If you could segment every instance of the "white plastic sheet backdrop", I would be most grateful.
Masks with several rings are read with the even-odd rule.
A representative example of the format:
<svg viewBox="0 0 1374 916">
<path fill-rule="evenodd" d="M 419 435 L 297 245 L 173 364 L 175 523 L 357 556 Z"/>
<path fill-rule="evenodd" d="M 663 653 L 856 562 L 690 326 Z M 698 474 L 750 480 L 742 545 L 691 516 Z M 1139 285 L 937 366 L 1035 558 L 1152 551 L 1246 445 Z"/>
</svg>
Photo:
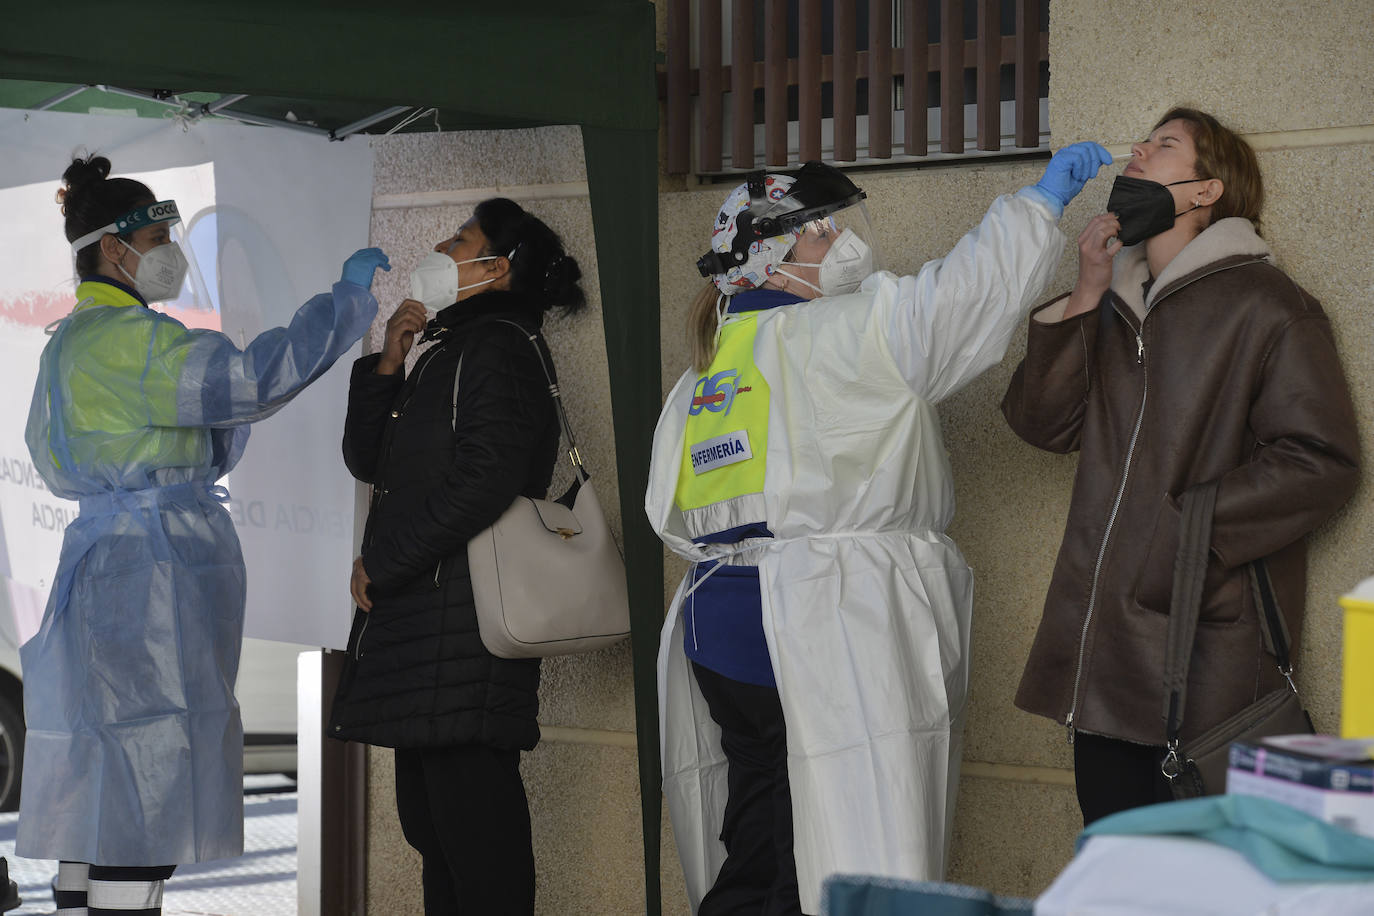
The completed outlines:
<svg viewBox="0 0 1374 916">
<path fill-rule="evenodd" d="M 368 243 L 374 155 L 365 137 L 339 143 L 289 130 L 213 122 L 183 125 L 179 120 L 0 110 L 0 333 L 0 573 L 20 643 L 37 631 L 64 530 L 77 507 L 48 493 L 34 472 L 22 437 L 46 324 L 66 314 L 75 302 L 72 260 L 55 197 L 63 171 L 77 149 L 96 152 L 112 160 L 114 174 L 142 179 L 160 199 L 176 198 L 182 217 L 182 246 L 193 266 L 180 298 L 157 306 L 191 326 L 219 328 L 240 346 L 264 329 L 285 324 L 300 303 L 332 286 L 347 255 Z M 353 551 L 355 485 L 339 457 L 349 369 L 357 349 L 274 417 L 254 425 L 245 457 L 225 481 L 249 576 L 246 635 L 314 646 L 344 647 L 352 608 L 347 589 Z"/>
</svg>

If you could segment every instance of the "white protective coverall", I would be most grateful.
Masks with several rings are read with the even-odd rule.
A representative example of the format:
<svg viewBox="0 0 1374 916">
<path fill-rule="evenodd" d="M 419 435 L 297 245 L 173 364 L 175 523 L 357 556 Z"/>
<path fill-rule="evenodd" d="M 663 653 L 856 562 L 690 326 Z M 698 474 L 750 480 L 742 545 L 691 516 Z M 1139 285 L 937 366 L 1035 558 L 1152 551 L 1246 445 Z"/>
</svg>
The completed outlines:
<svg viewBox="0 0 1374 916">
<path fill-rule="evenodd" d="M 835 871 L 929 880 L 942 878 L 957 782 L 967 688 L 973 576 L 957 547 L 944 533 L 955 511 L 951 473 L 934 405 L 1001 359 L 1011 337 L 1051 278 L 1063 249 L 1058 207 L 1035 188 L 997 199 L 979 224 L 945 258 L 926 263 L 915 277 L 876 272 L 855 293 L 759 311 L 753 360 L 770 388 L 764 493 L 712 505 L 689 524 L 674 500 L 684 449 L 684 427 L 699 374 L 688 370 L 667 398 L 655 435 L 645 510 L 658 534 L 677 553 L 696 562 L 731 553 L 731 561 L 759 566 L 764 631 L 785 719 L 800 901 L 804 912 L 818 913 L 821 881 Z M 683 652 L 683 581 L 665 620 L 658 663 L 664 788 L 694 913 L 726 855 L 718 836 L 728 792 L 720 737 Z M 763 519 L 775 536 L 728 547 L 697 545 L 692 539 Z"/>
<path fill-rule="evenodd" d="M 172 865 L 242 854 L 242 727 L 234 694 L 245 610 L 245 573 L 237 536 L 215 481 L 237 464 L 249 434 L 247 424 L 274 413 L 362 337 L 376 313 L 376 300 L 361 286 L 343 281 L 300 307 L 288 327 L 267 330 L 241 350 L 220 332 L 192 329 L 144 305 L 119 285 L 89 280 L 78 287 L 79 304 L 61 323 L 43 351 L 25 438 L 37 469 L 55 495 L 80 501 L 80 515 L 67 527 L 56 575 L 39 632 L 21 647 L 27 727 L 17 852 L 20 856 L 126 866 Z"/>
</svg>

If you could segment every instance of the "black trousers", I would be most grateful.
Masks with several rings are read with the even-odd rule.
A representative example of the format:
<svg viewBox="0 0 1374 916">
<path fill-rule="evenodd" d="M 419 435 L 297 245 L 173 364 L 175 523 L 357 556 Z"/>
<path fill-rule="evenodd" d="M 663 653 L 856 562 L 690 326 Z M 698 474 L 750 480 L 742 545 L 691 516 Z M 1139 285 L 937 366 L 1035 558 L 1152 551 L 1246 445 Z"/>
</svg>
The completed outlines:
<svg viewBox="0 0 1374 916">
<path fill-rule="evenodd" d="M 728 855 L 715 882 L 701 903 L 697 916 L 800 916 L 800 908 L 793 845 L 792 807 L 787 769 L 786 730 L 777 689 L 739 682 L 692 663 L 694 674 L 714 720 L 722 728 L 722 744 L 728 763 L 728 797 L 720 836 Z"/>
<path fill-rule="evenodd" d="M 1077 795 L 1085 826 L 1103 817 L 1121 811 L 1174 800 L 1168 782 L 1161 772 L 1160 767 L 1166 748 L 1139 744 L 1117 739 L 1077 732 L 1074 739 L 1074 761 Z"/>
<path fill-rule="evenodd" d="M 395 750 L 397 807 L 404 837 L 423 857 L 422 881 L 426 916 L 532 916 L 534 911 L 535 875 L 528 804 L 518 767 L 519 752 L 498 750 L 484 746 L 470 745 L 448 748 Z"/>
</svg>

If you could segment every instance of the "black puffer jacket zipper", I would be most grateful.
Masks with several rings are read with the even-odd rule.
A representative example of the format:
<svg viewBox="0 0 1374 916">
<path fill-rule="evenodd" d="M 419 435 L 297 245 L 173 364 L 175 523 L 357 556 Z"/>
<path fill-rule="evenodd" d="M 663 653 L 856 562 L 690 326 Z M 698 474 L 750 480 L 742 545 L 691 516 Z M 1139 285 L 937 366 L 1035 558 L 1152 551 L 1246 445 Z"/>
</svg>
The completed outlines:
<svg viewBox="0 0 1374 916">
<path fill-rule="evenodd" d="M 392 408 L 384 436 L 383 446 L 380 451 L 377 466 L 379 470 L 386 467 L 394 439 L 397 421 L 404 416 L 406 409 L 418 386 L 423 374 L 444 346 L 440 345 L 432 348 L 419 358 L 413 379 L 406 379 L 407 394 L 403 402 Z M 372 503 L 369 512 L 369 519 L 374 517 L 388 491 L 383 478 L 374 483 Z M 362 659 L 362 644 L 370 619 L 370 614 L 366 612 L 354 646 L 354 659 Z M 368 546 L 371 542 L 370 524 L 369 530 L 365 531 L 363 546 Z M 436 567 L 435 586 L 439 587 L 439 572 Z"/>
</svg>

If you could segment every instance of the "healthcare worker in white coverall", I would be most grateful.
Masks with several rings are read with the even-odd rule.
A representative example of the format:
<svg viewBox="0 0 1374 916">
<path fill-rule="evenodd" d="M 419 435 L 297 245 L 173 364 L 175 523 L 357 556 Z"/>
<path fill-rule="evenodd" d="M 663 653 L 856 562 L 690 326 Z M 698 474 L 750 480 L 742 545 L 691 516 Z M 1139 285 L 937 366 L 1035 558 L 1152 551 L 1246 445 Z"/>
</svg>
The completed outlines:
<svg viewBox="0 0 1374 916">
<path fill-rule="evenodd" d="M 178 209 L 132 178 L 110 178 L 107 158 L 72 161 L 59 196 L 80 282 L 73 311 L 58 323 L 41 357 L 25 438 L 34 463 L 54 495 L 80 501 L 79 515 L 66 529 L 56 575 L 40 629 L 21 649 L 27 729 L 17 853 L 24 857 L 63 860 L 55 887 L 58 912 L 74 916 L 161 913 L 162 884 L 177 864 L 239 856 L 243 846 L 242 727 L 234 694 L 245 610 L 245 572 L 238 541 L 217 480 L 237 464 L 248 438 L 248 424 L 273 414 L 347 351 L 369 327 L 378 306 L 369 290 L 375 267 L 390 268 L 380 249 L 362 249 L 347 260 L 341 280 L 300 307 L 287 327 L 264 331 L 241 349 L 218 331 L 189 328 L 148 305 L 177 297 L 188 263 L 171 233 Z"/>
<path fill-rule="evenodd" d="M 701 916 L 818 913 L 822 879 L 837 871 L 916 879 L 941 879 L 953 812 L 967 689 L 973 574 L 945 532 L 954 512 L 951 472 L 934 406 L 1002 358 L 1010 338 L 1055 271 L 1065 240 L 1056 225 L 1064 207 L 1110 157 L 1098 143 L 1080 143 L 1056 153 L 1039 183 L 995 201 L 981 222 L 944 257 L 903 278 L 881 270 L 861 191 L 837 169 L 812 161 L 794 176 L 757 174 L 727 197 L 698 268 L 713 281 L 698 299 L 691 321 L 695 363 L 668 396 L 655 435 L 645 511 L 662 540 L 694 565 L 678 590 L 664 626 L 658 665 L 664 784 L 692 907 Z"/>
</svg>

